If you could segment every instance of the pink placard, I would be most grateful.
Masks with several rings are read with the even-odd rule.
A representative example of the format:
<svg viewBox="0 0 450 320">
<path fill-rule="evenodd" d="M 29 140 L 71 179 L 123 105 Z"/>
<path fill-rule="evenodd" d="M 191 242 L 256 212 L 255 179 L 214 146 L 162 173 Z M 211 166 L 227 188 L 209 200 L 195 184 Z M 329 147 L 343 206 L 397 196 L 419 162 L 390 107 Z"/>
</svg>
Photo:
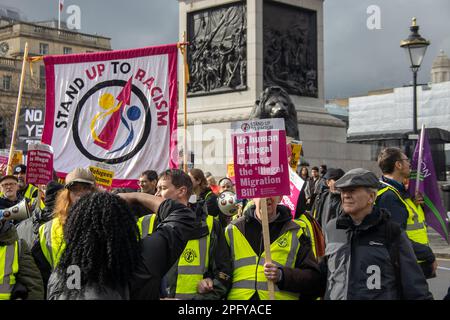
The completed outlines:
<svg viewBox="0 0 450 320">
<path fill-rule="evenodd" d="M 289 181 L 288 164 L 286 146 L 286 138 L 283 119 L 259 119 L 261 120 L 243 121 L 232 123 L 232 137 L 234 166 L 236 185 L 236 190 L 238 198 L 262 198 L 274 196 L 280 196 L 290 194 L 289 185 Z"/>
<path fill-rule="evenodd" d="M 26 181 L 31 184 L 38 185 L 46 184 L 53 179 L 53 153 L 50 146 L 43 144 L 30 144 L 28 148 L 27 161 Z"/>
<path fill-rule="evenodd" d="M 299 195 L 304 183 L 304 180 L 299 177 L 291 167 L 289 167 L 290 189 L 290 193 L 289 195 L 285 195 L 282 197 L 281 204 L 285 205 L 286 206 L 290 209 L 293 216 L 295 218 L 295 214 Z"/>
</svg>

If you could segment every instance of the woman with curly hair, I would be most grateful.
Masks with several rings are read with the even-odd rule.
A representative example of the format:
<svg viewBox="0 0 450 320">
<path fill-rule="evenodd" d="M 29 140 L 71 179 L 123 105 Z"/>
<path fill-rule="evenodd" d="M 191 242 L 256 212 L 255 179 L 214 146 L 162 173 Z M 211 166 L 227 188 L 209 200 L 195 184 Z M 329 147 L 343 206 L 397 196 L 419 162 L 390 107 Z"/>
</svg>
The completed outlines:
<svg viewBox="0 0 450 320">
<path fill-rule="evenodd" d="M 65 244 L 63 234 L 64 227 L 69 214 L 70 209 L 83 195 L 97 191 L 95 184 L 95 178 L 89 169 L 81 168 L 76 168 L 66 176 L 64 190 L 58 192 L 52 214 L 53 218 L 49 221 L 39 227 L 38 235 L 38 239 L 33 245 L 31 250 L 34 258 L 43 278 L 45 289 L 47 284 L 51 271 L 55 269 L 64 250 Z"/>
<path fill-rule="evenodd" d="M 120 300 L 129 299 L 128 285 L 132 272 L 137 264 L 139 258 L 140 240 L 139 232 L 135 217 L 124 200 L 117 196 L 106 192 L 96 192 L 83 197 L 72 206 L 64 228 L 64 236 L 66 247 L 57 267 L 50 277 L 48 288 L 48 299 L 97 299 Z M 79 279 L 75 279 L 77 275 L 78 270 Z"/>
</svg>

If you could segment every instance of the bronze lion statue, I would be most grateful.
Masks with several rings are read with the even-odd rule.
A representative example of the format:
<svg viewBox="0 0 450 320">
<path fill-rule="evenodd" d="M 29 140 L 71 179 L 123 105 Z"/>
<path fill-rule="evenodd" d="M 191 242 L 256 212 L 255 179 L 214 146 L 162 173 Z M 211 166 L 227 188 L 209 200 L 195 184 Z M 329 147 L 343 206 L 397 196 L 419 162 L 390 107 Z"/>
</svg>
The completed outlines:
<svg viewBox="0 0 450 320">
<path fill-rule="evenodd" d="M 297 119 L 297 113 L 294 105 L 287 92 L 279 86 L 272 86 L 265 89 L 260 96 L 260 97 L 256 102 L 250 114 L 250 119 L 284 118 L 285 122 L 286 135 L 295 139 L 300 140 Z"/>
</svg>

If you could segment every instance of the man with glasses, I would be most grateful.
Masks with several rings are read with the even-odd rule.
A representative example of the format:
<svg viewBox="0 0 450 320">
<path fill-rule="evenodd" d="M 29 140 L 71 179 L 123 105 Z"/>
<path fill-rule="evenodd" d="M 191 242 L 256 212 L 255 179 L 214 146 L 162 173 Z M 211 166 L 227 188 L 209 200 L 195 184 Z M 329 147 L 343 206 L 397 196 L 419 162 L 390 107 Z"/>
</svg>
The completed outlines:
<svg viewBox="0 0 450 320">
<path fill-rule="evenodd" d="M 19 203 L 23 199 L 18 193 L 19 188 L 18 184 L 18 180 L 15 176 L 11 175 L 6 175 L 0 179 L 0 187 L 2 194 L 0 198 L 0 209 L 4 209 L 9 208 Z"/>
<path fill-rule="evenodd" d="M 378 164 L 383 174 L 380 181 L 382 185 L 378 192 L 376 202 L 376 206 L 387 209 L 391 214 L 391 219 L 399 224 L 405 230 L 408 237 L 412 243 L 418 262 L 427 278 L 435 277 L 435 273 L 437 266 L 434 254 L 429 246 L 425 216 L 421 206 L 423 202 L 423 197 L 419 193 L 413 200 L 410 196 L 403 182 L 409 178 L 411 170 L 410 162 L 408 158 L 400 149 L 391 147 L 383 149 L 378 157 Z"/>
</svg>

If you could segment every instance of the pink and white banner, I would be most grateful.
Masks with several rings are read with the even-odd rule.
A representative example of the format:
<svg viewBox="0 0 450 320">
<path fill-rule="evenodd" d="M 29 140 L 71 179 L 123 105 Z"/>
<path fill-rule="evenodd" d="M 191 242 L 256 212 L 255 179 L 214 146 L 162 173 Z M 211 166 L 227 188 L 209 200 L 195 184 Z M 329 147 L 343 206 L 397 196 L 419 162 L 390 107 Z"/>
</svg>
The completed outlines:
<svg viewBox="0 0 450 320">
<path fill-rule="evenodd" d="M 237 196 L 241 199 L 260 198 L 264 198 L 289 194 L 289 177 L 288 173 L 289 167 L 287 158 L 286 143 L 286 137 L 284 123 L 284 119 L 266 119 L 243 121 L 235 122 L 231 123 L 234 166 Z"/>
<path fill-rule="evenodd" d="M 290 209 L 293 216 L 295 218 L 295 214 L 299 195 L 304 183 L 304 180 L 300 178 L 294 170 L 290 167 L 289 168 L 290 189 L 290 193 L 289 195 L 285 195 L 282 197 L 281 204 L 285 205 L 286 206 Z"/>
<path fill-rule="evenodd" d="M 168 168 L 177 166 L 176 135 L 177 117 L 177 44 L 128 50 L 44 57 L 46 72 L 46 115 L 42 142 L 51 145 L 54 151 L 54 167 L 61 178 L 77 167 L 88 167 L 93 164 L 104 163 L 115 173 L 112 187 L 136 187 L 136 181 L 142 172 L 149 169 L 161 172 Z"/>
</svg>

